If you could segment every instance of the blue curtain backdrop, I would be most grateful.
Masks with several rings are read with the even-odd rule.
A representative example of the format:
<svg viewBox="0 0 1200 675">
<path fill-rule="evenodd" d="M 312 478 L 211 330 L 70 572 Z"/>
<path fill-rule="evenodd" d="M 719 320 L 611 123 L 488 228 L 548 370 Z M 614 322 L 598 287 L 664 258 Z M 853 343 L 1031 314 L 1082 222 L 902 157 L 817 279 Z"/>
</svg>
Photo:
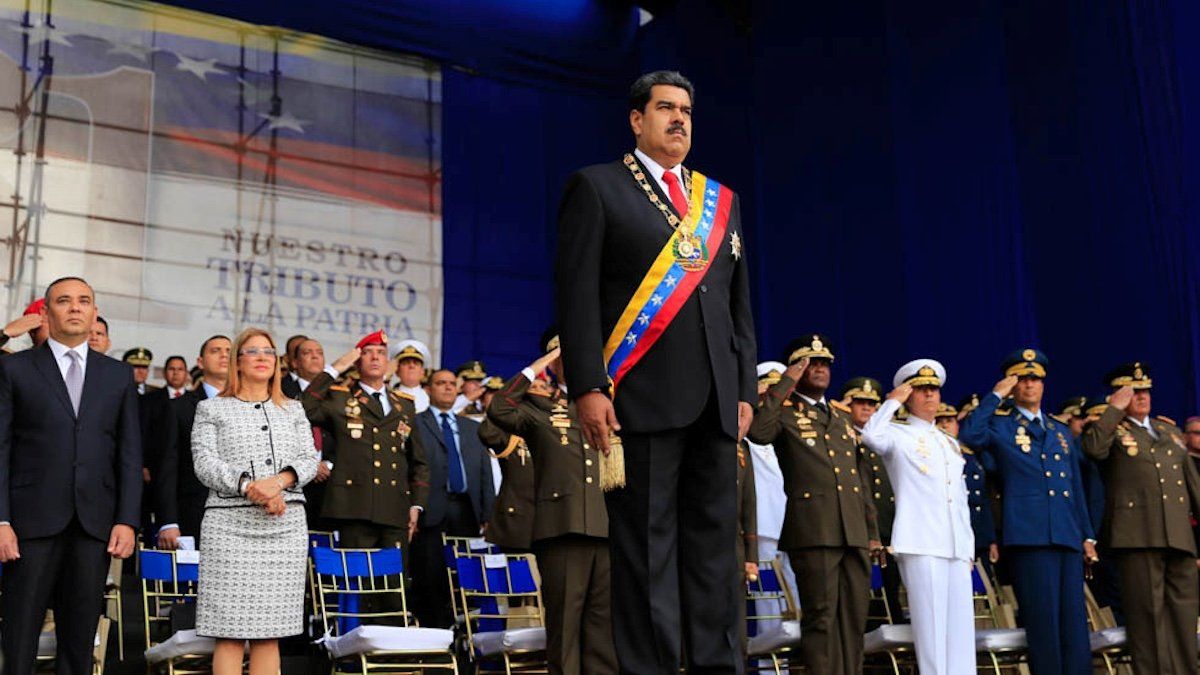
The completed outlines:
<svg viewBox="0 0 1200 675">
<path fill-rule="evenodd" d="M 179 5 L 320 33 L 358 43 L 433 56 L 447 64 L 444 83 L 446 306 L 445 363 L 481 357 L 493 371 L 508 374 L 530 361 L 537 334 L 551 318 L 553 231 L 559 191 L 571 168 L 615 157 L 630 145 L 622 94 L 641 69 L 680 68 L 698 84 L 694 165 L 735 187 L 743 199 L 762 357 L 776 357 L 785 341 L 804 330 L 829 333 L 836 347 L 835 386 L 853 375 L 871 374 L 888 381 L 898 364 L 918 354 L 940 358 L 950 369 L 947 399 L 986 389 L 998 378 L 999 359 L 1014 349 L 1037 345 L 1052 357 L 1048 404 L 1073 394 L 1100 394 L 1103 371 L 1124 360 L 1142 360 L 1153 365 L 1158 412 L 1182 416 L 1196 410 L 1200 391 L 1200 320 L 1197 316 L 1200 246 L 1200 44 L 1188 39 L 1200 20 L 1200 6 L 1187 0 L 1065 0 L 1055 3 L 1008 3 L 997 0 L 937 0 L 917 4 L 888 0 L 831 3 L 682 1 L 638 31 L 632 6 L 598 1 L 342 3 L 337 23 L 328 21 L 328 3 L 232 3 L 225 0 L 185 0 Z"/>
</svg>

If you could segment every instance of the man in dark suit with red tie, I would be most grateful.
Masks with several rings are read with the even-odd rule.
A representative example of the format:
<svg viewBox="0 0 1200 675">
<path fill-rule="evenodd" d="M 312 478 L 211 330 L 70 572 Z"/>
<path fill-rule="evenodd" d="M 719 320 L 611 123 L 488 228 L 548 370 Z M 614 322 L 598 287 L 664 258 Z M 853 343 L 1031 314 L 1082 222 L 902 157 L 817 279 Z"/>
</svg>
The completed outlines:
<svg viewBox="0 0 1200 675">
<path fill-rule="evenodd" d="M 609 431 L 619 432 L 624 448 L 626 486 L 608 493 L 613 597 L 614 638 L 622 673 L 678 673 L 681 645 L 687 645 L 686 663 L 691 672 L 740 673 L 740 631 L 736 624 L 740 579 L 735 560 L 737 442 L 747 433 L 756 399 L 756 348 L 737 196 L 729 188 L 681 165 L 691 146 L 693 87 L 678 73 L 661 71 L 641 76 L 631 88 L 629 120 L 638 148 L 620 161 L 588 167 L 571 176 L 560 210 L 556 278 L 558 316 L 566 374 L 588 442 L 609 452 Z"/>
<path fill-rule="evenodd" d="M 51 282 L 44 296 L 50 338 L 43 345 L 0 359 L 0 562 L 4 563 L 0 609 L 3 613 L 2 645 L 7 674 L 30 675 L 35 669 L 40 629 L 48 606 L 55 610 L 57 641 L 57 673 L 73 675 L 91 674 L 93 642 L 102 606 L 109 556 L 125 558 L 133 554 L 142 490 L 142 464 L 137 396 L 130 367 L 89 348 L 86 341 L 96 316 L 93 289 L 82 279 L 70 277 Z"/>
</svg>

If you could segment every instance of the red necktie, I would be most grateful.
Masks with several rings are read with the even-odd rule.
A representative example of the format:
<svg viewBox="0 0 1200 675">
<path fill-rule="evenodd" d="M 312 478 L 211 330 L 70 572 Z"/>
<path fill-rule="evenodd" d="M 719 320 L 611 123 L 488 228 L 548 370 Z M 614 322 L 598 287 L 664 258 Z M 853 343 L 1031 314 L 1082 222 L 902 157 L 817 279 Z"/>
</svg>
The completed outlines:
<svg viewBox="0 0 1200 675">
<path fill-rule="evenodd" d="M 675 174 L 670 171 L 666 171 L 663 175 L 663 179 L 668 188 L 668 194 L 673 206 L 681 218 L 685 218 L 688 211 L 688 203 L 686 198 L 682 191 L 679 179 Z"/>
</svg>

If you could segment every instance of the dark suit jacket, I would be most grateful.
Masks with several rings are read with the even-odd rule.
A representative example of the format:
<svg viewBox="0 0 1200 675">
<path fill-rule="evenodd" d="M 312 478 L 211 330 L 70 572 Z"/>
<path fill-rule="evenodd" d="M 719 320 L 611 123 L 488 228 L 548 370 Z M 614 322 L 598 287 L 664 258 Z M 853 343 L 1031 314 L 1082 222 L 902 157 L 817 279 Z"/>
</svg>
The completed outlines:
<svg viewBox="0 0 1200 675">
<path fill-rule="evenodd" d="M 560 209 L 556 274 L 557 310 L 566 376 L 574 396 L 609 385 L 602 350 L 621 313 L 673 231 L 621 161 L 585 168 L 570 177 Z M 733 438 L 737 434 L 737 401 L 756 402 L 756 342 L 750 304 L 747 263 L 743 248 L 740 258 L 732 256 L 732 234 L 742 236 L 738 201 L 735 195 L 725 238 L 710 254 L 711 262 L 699 287 L 694 290 L 661 338 L 626 375 L 614 395 L 615 414 L 626 432 L 645 433 L 684 427 L 698 419 L 715 387 L 723 430 Z M 647 179 L 662 202 L 670 203 L 647 172 Z"/>
<path fill-rule="evenodd" d="M 139 396 L 139 409 L 143 455 L 143 465 L 150 470 L 152 480 L 157 480 L 157 475 L 162 460 L 170 399 L 168 388 L 157 388 Z"/>
<path fill-rule="evenodd" d="M 130 367 L 93 350 L 88 353 L 79 414 L 75 413 L 59 368 L 48 343 L 0 359 L 0 520 L 10 521 L 19 539 L 52 536 L 64 530 L 75 516 L 89 535 L 107 541 L 114 523 L 140 527 L 141 474 L 142 462 L 137 396 Z"/>
<path fill-rule="evenodd" d="M 209 490 L 195 476 L 191 450 L 191 435 L 197 403 L 207 397 L 202 385 L 196 389 L 186 392 L 179 398 L 169 401 L 166 423 L 162 426 L 160 442 L 163 448 L 158 477 L 153 481 L 158 519 L 161 524 L 177 523 L 180 527 L 180 534 L 187 536 L 198 536 Z"/>
<path fill-rule="evenodd" d="M 467 480 L 467 490 L 477 521 L 481 524 L 489 521 L 495 498 L 495 492 L 489 456 L 478 435 L 479 423 L 461 415 L 456 415 L 459 448 Z M 435 414 L 435 409 L 431 407 L 417 415 L 417 426 L 427 453 L 429 468 L 429 499 L 420 521 L 422 527 L 439 527 L 444 520 L 446 510 L 448 465 L 447 450 L 439 420 Z"/>
<path fill-rule="evenodd" d="M 296 400 L 300 400 L 302 392 L 299 382 L 289 374 L 281 378 L 281 389 L 284 396 Z"/>
</svg>

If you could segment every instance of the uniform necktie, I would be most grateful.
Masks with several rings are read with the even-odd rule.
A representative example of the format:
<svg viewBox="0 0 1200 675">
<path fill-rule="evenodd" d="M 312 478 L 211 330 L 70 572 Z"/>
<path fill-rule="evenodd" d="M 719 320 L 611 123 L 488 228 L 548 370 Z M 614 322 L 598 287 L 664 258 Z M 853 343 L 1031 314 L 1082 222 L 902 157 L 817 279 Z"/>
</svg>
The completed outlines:
<svg viewBox="0 0 1200 675">
<path fill-rule="evenodd" d="M 386 416 L 388 411 L 384 406 L 381 392 L 375 392 L 371 395 L 379 405 L 380 413 Z"/>
<path fill-rule="evenodd" d="M 442 430 L 445 444 L 447 448 L 448 462 L 448 481 L 449 491 L 456 494 L 466 492 L 466 486 L 464 482 L 464 474 L 461 457 L 456 441 L 454 431 L 450 424 L 449 413 L 440 413 Z"/>
<path fill-rule="evenodd" d="M 819 401 L 814 405 L 818 410 L 827 415 L 829 414 L 829 409 L 827 404 L 823 401 Z"/>
<path fill-rule="evenodd" d="M 67 371 L 65 382 L 74 411 L 77 416 L 79 412 L 83 383 L 83 371 L 81 363 L 81 357 L 78 352 L 71 350 L 66 353 L 71 361 L 70 365 Z"/>
<path fill-rule="evenodd" d="M 668 188 L 668 195 L 675 209 L 681 218 L 687 217 L 688 205 L 687 200 L 681 188 L 679 178 L 673 173 L 668 171 L 663 173 L 663 179 Z"/>
</svg>

